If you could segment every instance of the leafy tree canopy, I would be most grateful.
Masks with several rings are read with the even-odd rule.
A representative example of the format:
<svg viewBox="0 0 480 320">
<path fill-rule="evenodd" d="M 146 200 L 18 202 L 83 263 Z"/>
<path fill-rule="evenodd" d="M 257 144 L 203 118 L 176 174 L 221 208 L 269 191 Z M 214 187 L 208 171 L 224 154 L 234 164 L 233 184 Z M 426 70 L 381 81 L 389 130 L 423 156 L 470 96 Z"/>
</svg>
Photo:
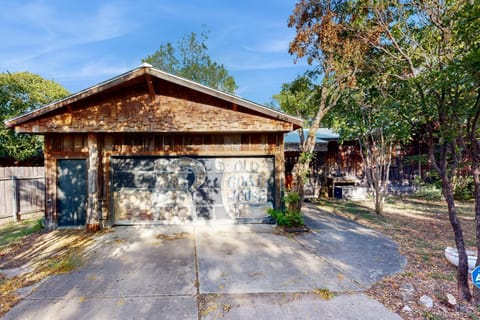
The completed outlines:
<svg viewBox="0 0 480 320">
<path fill-rule="evenodd" d="M 206 44 L 209 35 L 205 31 L 198 35 L 193 32 L 185 36 L 177 43 L 176 47 L 170 42 L 160 45 L 159 49 L 152 54 L 143 59 L 142 62 L 146 62 L 161 70 L 225 92 L 233 93 L 238 88 L 233 77 L 228 71 L 223 64 L 220 64 L 212 60 L 208 53 L 208 48 Z"/>
<path fill-rule="evenodd" d="M 12 73 L 0 73 L 0 156 L 9 156 L 19 160 L 24 160 L 37 154 L 42 150 L 42 140 L 37 136 L 21 134 L 17 134 L 12 130 L 5 127 L 4 121 L 8 119 L 33 110 L 60 98 L 67 96 L 69 92 L 59 84 L 51 80 L 47 80 L 38 75 L 26 72 Z"/>
<path fill-rule="evenodd" d="M 303 118 L 308 126 L 310 126 L 317 112 L 319 102 L 318 85 L 313 82 L 313 78 L 306 74 L 297 77 L 291 83 L 283 83 L 280 93 L 273 96 L 273 98 L 279 105 L 281 110 L 287 113 Z"/>
</svg>

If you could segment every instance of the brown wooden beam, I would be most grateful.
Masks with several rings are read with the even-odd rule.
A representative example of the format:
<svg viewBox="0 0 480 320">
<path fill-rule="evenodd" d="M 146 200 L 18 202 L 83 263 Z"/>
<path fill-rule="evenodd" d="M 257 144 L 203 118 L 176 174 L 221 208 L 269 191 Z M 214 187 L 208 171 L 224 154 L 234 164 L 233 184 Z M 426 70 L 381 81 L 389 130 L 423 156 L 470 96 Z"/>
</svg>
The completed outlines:
<svg viewBox="0 0 480 320">
<path fill-rule="evenodd" d="M 155 89 L 153 83 L 153 81 L 151 75 L 147 74 L 145 75 L 148 88 L 151 101 L 153 102 L 154 101 L 156 96 Z"/>
<path fill-rule="evenodd" d="M 87 220 L 86 227 L 88 232 L 97 232 L 100 228 L 100 219 L 99 212 L 100 214 L 98 177 L 99 169 L 98 171 L 99 163 L 98 136 L 95 134 L 88 134 L 88 190 L 87 213 Z"/>
</svg>

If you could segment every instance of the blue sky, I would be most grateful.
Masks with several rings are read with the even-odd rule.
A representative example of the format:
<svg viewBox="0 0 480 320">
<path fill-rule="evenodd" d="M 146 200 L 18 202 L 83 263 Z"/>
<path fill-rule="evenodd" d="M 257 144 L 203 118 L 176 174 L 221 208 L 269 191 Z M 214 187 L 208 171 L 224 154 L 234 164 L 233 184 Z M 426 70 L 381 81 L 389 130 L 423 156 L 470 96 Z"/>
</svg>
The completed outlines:
<svg viewBox="0 0 480 320">
<path fill-rule="evenodd" d="M 175 43 L 187 33 L 194 32 L 201 33 L 203 24 L 210 30 L 208 44 L 210 56 L 219 63 L 224 64 L 234 77 L 238 85 L 237 95 L 258 103 L 266 103 L 280 90 L 281 84 L 292 80 L 308 68 L 305 61 L 301 60 L 294 64 L 294 58 L 288 52 L 288 44 L 294 37 L 295 31 L 287 27 L 287 20 L 295 5 L 294 0 L 175 0 L 169 1 L 155 0 L 108 0 L 104 1 L 82 0 L 37 0 L 33 1 L 11 0 L 0 0 L 0 72 L 28 71 L 58 82 L 73 93 L 101 82 L 140 65 L 141 59 L 157 50 L 160 44 L 168 42 Z"/>
</svg>

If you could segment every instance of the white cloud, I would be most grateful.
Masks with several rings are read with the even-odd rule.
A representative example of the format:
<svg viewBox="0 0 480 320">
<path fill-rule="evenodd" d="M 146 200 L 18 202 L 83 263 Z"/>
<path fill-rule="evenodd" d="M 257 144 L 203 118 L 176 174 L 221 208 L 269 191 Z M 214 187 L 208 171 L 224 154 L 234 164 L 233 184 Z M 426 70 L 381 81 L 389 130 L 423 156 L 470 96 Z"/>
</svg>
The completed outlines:
<svg viewBox="0 0 480 320">
<path fill-rule="evenodd" d="M 62 49 L 111 39 L 126 34 L 135 27 L 135 23 L 130 19 L 126 19 L 128 12 L 124 6 L 113 3 L 104 3 L 92 12 L 76 12 L 72 10 L 66 12 L 59 7 L 44 2 L 34 1 L 22 6 L 12 6 L 3 11 L 0 15 L 0 19 L 7 19 L 2 23 L 11 26 L 10 30 L 3 29 L 0 33 L 1 38 L 7 40 L 0 43 L 0 56 L 2 60 L 0 66 L 3 67 L 21 64 L 26 64 L 38 57 Z"/>
<path fill-rule="evenodd" d="M 122 63 L 113 63 L 107 60 L 99 61 L 98 60 L 93 62 L 84 64 L 72 70 L 63 70 L 56 73 L 56 78 L 61 79 L 75 79 L 84 78 L 101 77 L 106 78 L 116 76 L 123 73 L 133 69 L 139 65 L 129 65 Z"/>
</svg>

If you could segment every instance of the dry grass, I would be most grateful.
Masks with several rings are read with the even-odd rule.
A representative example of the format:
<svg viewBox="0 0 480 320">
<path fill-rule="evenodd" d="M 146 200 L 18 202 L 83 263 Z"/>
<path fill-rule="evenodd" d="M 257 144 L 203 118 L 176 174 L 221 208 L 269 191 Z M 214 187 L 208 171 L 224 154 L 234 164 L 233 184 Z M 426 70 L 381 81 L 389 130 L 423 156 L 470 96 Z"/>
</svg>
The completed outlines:
<svg viewBox="0 0 480 320">
<path fill-rule="evenodd" d="M 10 310 L 20 299 L 17 293 L 18 289 L 32 285 L 51 275 L 56 274 L 69 272 L 81 265 L 83 249 L 93 241 L 93 234 L 88 234 L 83 230 L 57 230 L 50 232 L 45 232 L 41 229 L 20 237 L 15 237 L 15 241 L 10 241 L 0 248 L 0 270 L 10 269 L 22 267 L 23 272 L 16 275 L 11 278 L 6 277 L 0 273 L 0 317 Z"/>
<path fill-rule="evenodd" d="M 391 198 L 386 202 L 384 216 L 379 216 L 374 213 L 373 207 L 370 202 L 321 201 L 321 209 L 344 216 L 380 231 L 391 238 L 399 244 L 400 253 L 407 256 L 408 262 L 403 272 L 383 279 L 366 292 L 393 311 L 399 314 L 405 319 L 480 319 L 480 311 L 469 304 L 464 304 L 458 308 L 450 308 L 445 302 L 445 295 L 449 293 L 457 297 L 456 282 L 456 268 L 449 264 L 444 257 L 444 250 L 446 246 L 455 246 L 453 232 L 448 217 L 446 205 L 443 201 L 432 202 L 407 198 Z M 475 236 L 474 202 L 457 203 L 458 214 L 467 246 L 475 248 L 476 243 Z M 411 284 L 415 287 L 414 302 L 403 302 L 400 286 L 407 283 Z M 423 295 L 427 295 L 434 299 L 434 306 L 430 311 L 418 304 L 418 300 Z M 413 312 L 405 312 L 401 309 L 407 304 L 412 308 Z"/>
</svg>

